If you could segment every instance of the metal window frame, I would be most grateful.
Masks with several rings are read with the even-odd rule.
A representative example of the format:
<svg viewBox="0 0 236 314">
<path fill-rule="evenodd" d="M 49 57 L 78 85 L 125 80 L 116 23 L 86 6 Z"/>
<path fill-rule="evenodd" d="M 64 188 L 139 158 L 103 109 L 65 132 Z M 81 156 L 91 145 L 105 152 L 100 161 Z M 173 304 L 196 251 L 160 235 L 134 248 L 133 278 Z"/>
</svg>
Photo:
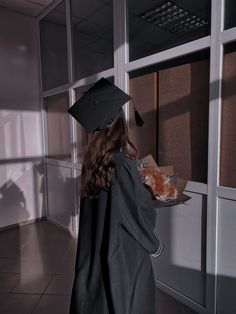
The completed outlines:
<svg viewBox="0 0 236 314">
<path fill-rule="evenodd" d="M 126 71 L 129 72 L 152 65 L 160 63 L 166 61 L 168 61 L 175 58 L 180 57 L 208 48 L 210 48 L 210 36 L 207 36 L 202 38 L 171 48 L 167 49 L 163 51 L 132 61 L 126 64 Z"/>
<path fill-rule="evenodd" d="M 208 187 L 207 210 L 207 232 L 206 255 L 206 308 L 209 313 L 216 313 L 217 299 L 217 249 L 218 243 L 217 239 L 218 227 L 218 198 L 216 193 L 216 189 L 219 181 L 220 140 L 221 114 L 221 91 L 222 69 L 222 54 L 221 33 L 223 29 L 223 12 L 224 4 L 222 0 L 212 0 L 211 23 L 211 41 L 210 64 L 210 90 L 209 113 L 209 126 L 208 149 Z"/>
<path fill-rule="evenodd" d="M 115 84 L 128 93 L 128 88 L 129 72 L 156 64 L 202 50 L 208 48 L 210 49 L 210 82 L 209 89 L 210 93 L 209 108 L 208 179 L 207 184 L 197 182 L 189 181 L 185 191 L 207 195 L 207 210 L 206 271 L 207 275 L 206 280 L 206 302 L 205 307 L 187 297 L 160 281 L 156 281 L 157 287 L 184 304 L 199 313 L 203 313 L 216 314 L 217 298 L 217 264 L 218 202 L 219 198 L 231 199 L 236 201 L 236 188 L 232 188 L 219 186 L 220 135 L 221 117 L 221 89 L 223 54 L 223 45 L 236 40 L 236 27 L 225 30 L 223 30 L 224 11 L 224 0 L 211 0 L 211 35 L 129 62 L 128 53 L 129 53 L 128 32 L 128 27 L 127 0 L 113 0 L 113 24 L 114 46 L 114 67 L 110 69 L 103 71 L 75 81 L 73 79 L 73 53 L 72 32 L 70 12 L 70 0 L 65 0 L 66 6 L 68 65 L 69 83 L 46 91 L 42 91 L 41 59 L 40 42 L 39 43 L 39 56 L 42 112 L 43 132 L 43 146 L 44 156 L 43 160 L 45 173 L 45 193 L 46 215 L 49 215 L 47 197 L 47 164 L 59 165 L 57 167 L 66 167 L 71 168 L 72 176 L 74 180 L 75 204 L 75 214 L 79 198 L 78 191 L 76 191 L 76 176 L 81 170 L 81 164 L 77 163 L 77 143 L 76 122 L 70 116 L 71 152 L 71 162 L 50 159 L 45 157 L 47 153 L 47 130 L 45 109 L 43 103 L 45 98 L 60 93 L 67 91 L 69 94 L 69 108 L 75 102 L 75 89 L 84 86 L 91 84 L 102 77 L 109 77 L 114 76 Z M 38 22 L 54 9 L 63 0 L 57 0 L 45 10 L 37 18 Z M 73 227 L 73 233 L 78 233 L 79 214 L 74 216 Z M 126 103 L 124 110 L 127 121 L 129 112 L 128 107 Z M 39 35 L 39 24 L 38 26 L 38 37 Z"/>
</svg>

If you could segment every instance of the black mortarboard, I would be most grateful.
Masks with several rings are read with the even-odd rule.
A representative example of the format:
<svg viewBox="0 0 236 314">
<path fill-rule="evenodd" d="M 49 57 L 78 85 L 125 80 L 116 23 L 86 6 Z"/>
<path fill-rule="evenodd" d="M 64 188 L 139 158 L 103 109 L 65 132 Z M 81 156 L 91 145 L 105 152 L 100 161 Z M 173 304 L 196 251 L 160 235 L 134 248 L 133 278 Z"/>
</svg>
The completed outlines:
<svg viewBox="0 0 236 314">
<path fill-rule="evenodd" d="M 115 119 L 121 108 L 125 103 L 131 99 L 131 97 L 119 88 L 104 78 L 102 78 L 94 84 L 86 93 L 67 110 L 86 130 L 89 134 L 90 133 L 96 130 L 100 130 Z M 142 124 L 139 122 L 140 126 Z M 137 118 L 136 121 L 137 124 Z"/>
</svg>

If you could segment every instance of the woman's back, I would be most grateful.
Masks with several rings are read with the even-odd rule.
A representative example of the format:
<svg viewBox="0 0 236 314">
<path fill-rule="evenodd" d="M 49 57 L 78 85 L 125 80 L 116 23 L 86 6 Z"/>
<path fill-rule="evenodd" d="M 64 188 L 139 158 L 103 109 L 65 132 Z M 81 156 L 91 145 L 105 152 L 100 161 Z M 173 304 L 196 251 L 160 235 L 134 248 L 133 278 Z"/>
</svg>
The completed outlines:
<svg viewBox="0 0 236 314">
<path fill-rule="evenodd" d="M 144 186 L 139 175 L 135 161 L 123 152 L 117 152 L 114 157 L 115 166 L 110 188 L 101 190 L 96 198 L 81 198 L 78 246 L 75 264 L 75 275 L 71 299 L 70 314 L 155 314 L 155 286 L 153 272 L 149 254 L 155 253 L 159 248 L 160 244 L 154 233 L 155 223 L 155 211 L 153 207 L 152 195 Z"/>
</svg>

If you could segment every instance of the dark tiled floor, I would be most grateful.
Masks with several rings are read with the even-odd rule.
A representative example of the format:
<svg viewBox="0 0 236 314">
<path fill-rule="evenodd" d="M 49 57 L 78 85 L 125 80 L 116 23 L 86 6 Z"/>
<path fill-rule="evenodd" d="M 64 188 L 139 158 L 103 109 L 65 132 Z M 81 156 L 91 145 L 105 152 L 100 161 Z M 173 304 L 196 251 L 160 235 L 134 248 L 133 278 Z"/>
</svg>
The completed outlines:
<svg viewBox="0 0 236 314">
<path fill-rule="evenodd" d="M 76 248 L 76 240 L 64 231 L 48 221 L 41 221 L 36 223 L 30 224 L 17 228 L 0 232 L 0 314 L 68 314 L 69 304 L 74 272 L 74 264 Z M 158 314 L 197 314 L 162 292 L 157 290 Z"/>
<path fill-rule="evenodd" d="M 74 262 L 76 246 L 76 240 L 65 232 L 49 222 L 42 221 L 6 231 L 0 232 L 0 314 L 26 314 L 30 313 L 35 314 L 67 314 L 69 306 L 70 296 L 73 280 L 74 270 Z"/>
</svg>

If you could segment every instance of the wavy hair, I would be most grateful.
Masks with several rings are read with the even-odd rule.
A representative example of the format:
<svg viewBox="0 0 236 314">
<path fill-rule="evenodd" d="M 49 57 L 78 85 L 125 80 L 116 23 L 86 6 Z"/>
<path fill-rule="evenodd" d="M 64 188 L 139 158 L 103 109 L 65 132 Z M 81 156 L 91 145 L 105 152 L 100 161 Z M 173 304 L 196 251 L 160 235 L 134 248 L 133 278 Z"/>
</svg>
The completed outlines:
<svg viewBox="0 0 236 314">
<path fill-rule="evenodd" d="M 118 115 L 114 121 L 101 130 L 92 132 L 89 136 L 87 145 L 84 152 L 82 168 L 80 190 L 80 195 L 83 197 L 96 197 L 100 190 L 104 189 L 107 190 L 111 183 L 112 175 L 115 165 L 113 161 L 113 157 L 117 152 L 121 151 L 129 155 L 131 159 L 137 159 L 138 155 L 138 151 L 135 145 L 131 141 L 128 134 L 128 130 L 123 110 L 121 109 Z"/>
</svg>

